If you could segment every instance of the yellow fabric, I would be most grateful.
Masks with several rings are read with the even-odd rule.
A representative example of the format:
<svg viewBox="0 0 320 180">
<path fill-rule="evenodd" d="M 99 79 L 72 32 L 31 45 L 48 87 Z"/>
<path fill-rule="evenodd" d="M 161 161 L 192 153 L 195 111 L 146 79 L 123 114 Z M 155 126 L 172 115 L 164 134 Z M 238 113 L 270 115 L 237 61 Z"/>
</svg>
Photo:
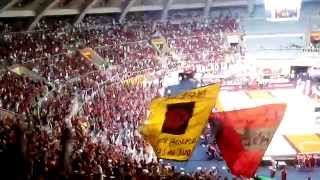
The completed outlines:
<svg viewBox="0 0 320 180">
<path fill-rule="evenodd" d="M 81 49 L 80 52 L 82 55 L 83 56 L 87 59 L 87 60 L 92 61 L 92 60 L 94 53 L 92 49 L 90 48 L 83 48 L 85 49 Z"/>
<path fill-rule="evenodd" d="M 163 38 L 156 38 L 158 39 L 153 39 L 151 40 L 154 45 L 162 45 L 166 43 L 166 40 Z"/>
<path fill-rule="evenodd" d="M 164 38 L 159 37 L 159 38 L 152 39 L 151 41 L 154 46 L 159 49 L 160 49 L 162 45 L 163 48 L 167 47 L 166 39 Z"/>
<path fill-rule="evenodd" d="M 220 94 L 217 98 L 215 107 L 218 113 L 219 112 L 223 112 L 224 110 L 224 108 L 221 98 Z"/>
<path fill-rule="evenodd" d="M 16 68 L 10 70 L 17 74 L 21 76 L 22 74 L 20 67 L 16 67 Z"/>
<path fill-rule="evenodd" d="M 124 84 L 132 85 L 141 84 L 145 81 L 145 76 L 143 75 L 139 75 L 135 77 L 133 77 L 123 81 Z"/>
<path fill-rule="evenodd" d="M 82 122 L 81 125 L 80 125 L 83 133 L 86 133 L 89 127 L 89 123 L 87 122 Z"/>
<path fill-rule="evenodd" d="M 301 134 L 297 135 L 285 135 L 285 136 L 288 141 L 296 150 L 299 153 L 305 154 L 310 153 L 319 153 L 320 151 L 320 135 L 318 134 Z"/>
<path fill-rule="evenodd" d="M 182 93 L 176 96 L 168 97 L 164 97 L 158 98 L 153 100 L 150 107 L 150 113 L 149 118 L 143 125 L 140 130 L 141 133 L 144 137 L 152 146 L 158 158 L 177 160 L 186 160 L 190 157 L 195 146 L 206 124 L 207 124 L 208 118 L 215 104 L 220 88 L 221 87 L 217 84 L 207 86 Z M 185 130 L 183 134 L 176 135 L 163 132 L 163 128 L 166 118 L 167 108 L 171 105 L 182 103 L 193 103 L 194 101 L 194 105 L 191 117 L 188 122 Z"/>
<path fill-rule="evenodd" d="M 21 76 L 26 74 L 30 74 L 30 70 L 22 66 L 18 66 L 10 70 L 13 72 Z"/>
</svg>

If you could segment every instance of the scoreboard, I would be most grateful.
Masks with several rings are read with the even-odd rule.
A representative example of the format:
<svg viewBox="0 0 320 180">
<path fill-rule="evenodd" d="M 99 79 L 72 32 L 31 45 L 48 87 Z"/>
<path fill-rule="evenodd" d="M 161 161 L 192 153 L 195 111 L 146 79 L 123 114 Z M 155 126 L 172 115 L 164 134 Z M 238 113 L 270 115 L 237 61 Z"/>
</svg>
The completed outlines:
<svg viewBox="0 0 320 180">
<path fill-rule="evenodd" d="M 298 20 L 300 15 L 300 11 L 302 2 L 302 0 L 264 0 L 265 6 L 265 11 L 266 19 L 269 21 L 291 21 Z"/>
</svg>

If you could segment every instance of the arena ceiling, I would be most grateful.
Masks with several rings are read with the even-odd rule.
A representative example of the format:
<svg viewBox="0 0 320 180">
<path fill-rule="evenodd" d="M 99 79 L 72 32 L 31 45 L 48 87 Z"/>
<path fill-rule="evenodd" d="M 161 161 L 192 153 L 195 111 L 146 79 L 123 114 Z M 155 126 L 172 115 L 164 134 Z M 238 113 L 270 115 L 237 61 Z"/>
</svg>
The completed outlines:
<svg viewBox="0 0 320 180">
<path fill-rule="evenodd" d="M 162 19 L 166 19 L 169 10 L 176 9 L 180 9 L 203 8 L 204 12 L 204 16 L 207 16 L 211 7 L 235 7 L 239 6 L 248 7 L 248 13 L 253 13 L 255 5 L 263 3 L 263 0 L 0 0 L 0 18 L 21 17 L 34 17 L 34 19 L 30 25 L 29 30 L 33 28 L 42 17 L 47 16 L 76 15 L 77 17 L 74 22 L 76 24 L 82 21 L 86 14 L 96 14 L 117 13 L 121 14 L 120 18 L 120 22 L 123 20 L 128 12 L 147 11 L 162 11 Z M 312 0 L 304 0 L 308 2 Z"/>
</svg>

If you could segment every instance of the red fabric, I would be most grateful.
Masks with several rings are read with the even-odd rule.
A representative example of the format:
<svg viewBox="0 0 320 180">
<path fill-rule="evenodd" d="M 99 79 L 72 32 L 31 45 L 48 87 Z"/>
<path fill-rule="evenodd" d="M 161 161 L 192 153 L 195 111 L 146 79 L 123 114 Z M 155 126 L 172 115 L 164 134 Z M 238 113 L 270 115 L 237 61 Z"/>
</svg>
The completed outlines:
<svg viewBox="0 0 320 180">
<path fill-rule="evenodd" d="M 219 148 L 224 159 L 232 174 L 236 176 L 249 178 L 254 176 L 256 171 L 258 168 L 267 147 L 257 150 L 249 150 L 244 146 L 242 140 L 242 136 L 235 129 L 245 129 L 256 130 L 264 128 L 277 128 L 281 121 L 285 111 L 286 105 L 284 104 L 275 104 L 273 105 L 269 105 L 261 106 L 253 108 L 234 111 L 226 112 L 215 113 L 211 115 L 210 119 L 218 122 L 221 124 L 221 128 L 216 137 Z"/>
</svg>

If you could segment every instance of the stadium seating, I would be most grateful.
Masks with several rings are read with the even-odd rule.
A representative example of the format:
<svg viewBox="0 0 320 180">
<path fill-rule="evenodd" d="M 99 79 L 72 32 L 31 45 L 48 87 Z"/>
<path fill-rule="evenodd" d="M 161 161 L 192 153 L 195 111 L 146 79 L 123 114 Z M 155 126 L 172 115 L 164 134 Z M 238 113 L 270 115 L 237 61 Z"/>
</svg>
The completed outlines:
<svg viewBox="0 0 320 180">
<path fill-rule="evenodd" d="M 71 179 L 94 179 L 98 176 L 104 175 L 109 178 L 117 179 L 135 175 L 136 179 L 147 178 L 157 178 L 164 176 L 173 179 L 180 177 L 204 177 L 211 178 L 218 177 L 216 170 L 198 171 L 193 174 L 176 174 L 173 167 L 164 166 L 159 164 L 148 144 L 141 138 L 138 132 L 139 125 L 147 116 L 147 109 L 151 99 L 159 95 L 160 84 L 156 83 L 140 84 L 125 84 L 120 82 L 134 76 L 162 70 L 160 60 L 165 57 L 171 61 L 167 66 L 174 68 L 172 54 L 178 55 L 178 61 L 207 62 L 216 62 L 223 63 L 225 53 L 228 49 L 224 45 L 223 32 L 234 32 L 238 30 L 238 25 L 233 17 L 229 16 L 213 17 L 209 22 L 197 21 L 198 16 L 195 12 L 193 21 L 185 20 L 189 15 L 187 10 L 176 14 L 169 15 L 170 22 L 166 23 L 156 21 L 152 23 L 155 17 L 143 17 L 132 15 L 127 16 L 125 25 L 117 24 L 115 20 L 106 16 L 87 16 L 81 24 L 76 27 L 70 25 L 70 19 L 47 19 L 40 22 L 34 32 L 23 32 L 19 33 L 9 32 L 15 29 L 13 24 L 3 24 L 1 30 L 5 33 L 1 41 L 0 52 L 0 67 L 7 67 L 18 64 L 24 66 L 43 77 L 47 82 L 35 82 L 25 77 L 21 77 L 11 72 L 6 72 L 0 76 L 0 108 L 23 114 L 24 118 L 20 119 L 1 117 L 1 149 L 12 149 L 14 144 L 22 139 L 18 133 L 25 135 L 27 142 L 23 145 L 25 160 L 31 165 L 26 167 L 25 177 L 31 178 L 60 179 L 67 176 Z M 78 55 L 77 49 L 88 47 L 93 49 L 111 65 L 104 70 L 99 70 L 89 61 Z M 171 54 L 159 54 L 155 48 L 149 43 L 157 28 L 162 37 L 167 39 Z M 69 1 L 62 1 L 62 7 Z M 65 146 L 73 146 L 69 150 Z M 50 90 L 48 84 L 53 84 Z M 205 58 L 202 52 L 206 52 Z"/>
</svg>

